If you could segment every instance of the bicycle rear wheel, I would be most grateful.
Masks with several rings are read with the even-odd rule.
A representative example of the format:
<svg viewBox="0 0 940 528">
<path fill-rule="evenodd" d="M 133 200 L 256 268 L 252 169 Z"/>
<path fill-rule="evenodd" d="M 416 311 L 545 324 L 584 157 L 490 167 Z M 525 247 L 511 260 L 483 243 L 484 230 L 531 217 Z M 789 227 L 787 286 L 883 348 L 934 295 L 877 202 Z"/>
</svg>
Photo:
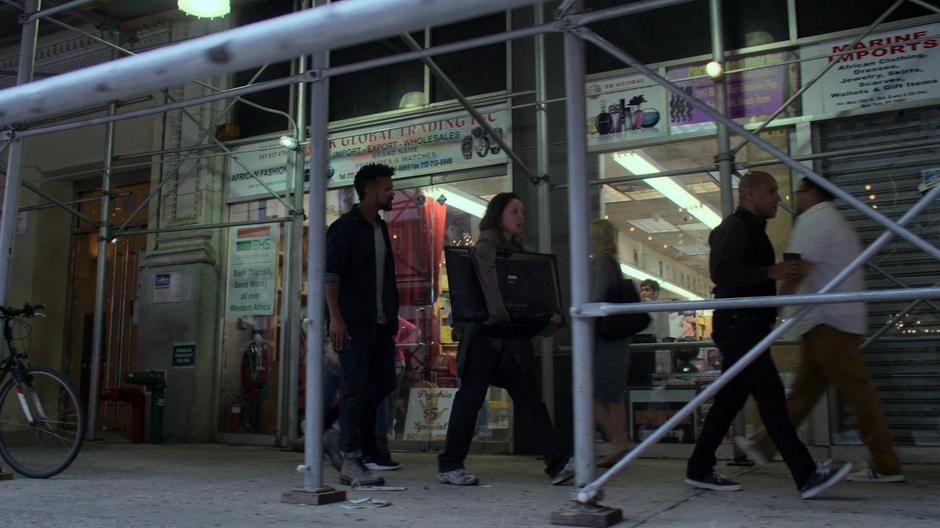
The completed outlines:
<svg viewBox="0 0 940 528">
<path fill-rule="evenodd" d="M 0 391 L 0 454 L 14 471 L 30 478 L 48 478 L 61 472 L 75 459 L 81 447 L 85 428 L 85 416 L 75 388 L 64 376 L 55 370 L 43 368 L 29 368 L 24 370 L 23 399 L 34 421 L 30 423 L 24 411 L 13 380 L 9 378 Z"/>
</svg>

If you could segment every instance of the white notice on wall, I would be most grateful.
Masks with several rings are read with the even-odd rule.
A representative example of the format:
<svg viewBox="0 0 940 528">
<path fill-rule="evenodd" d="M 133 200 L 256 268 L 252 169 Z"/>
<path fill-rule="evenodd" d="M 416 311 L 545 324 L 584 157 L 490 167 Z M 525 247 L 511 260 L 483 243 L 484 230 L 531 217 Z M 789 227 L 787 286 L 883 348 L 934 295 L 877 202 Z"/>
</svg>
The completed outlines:
<svg viewBox="0 0 940 528">
<path fill-rule="evenodd" d="M 804 115 L 818 115 L 940 98 L 940 81 L 937 74 L 940 69 L 940 24 L 931 24 L 868 36 L 849 50 L 852 39 L 828 42 L 802 48 L 800 54 L 803 59 L 839 54 L 844 55 L 817 60 L 804 60 L 801 67 L 804 82 L 814 78 L 832 61 L 840 61 L 803 95 Z"/>
<path fill-rule="evenodd" d="M 272 315 L 274 311 L 276 285 L 278 225 L 232 227 L 230 235 L 230 242 L 228 284 L 226 304 L 226 316 L 265 315 Z"/>
<path fill-rule="evenodd" d="M 181 303 L 180 272 L 163 272 L 154 274 L 153 289 L 153 303 L 157 304 L 162 303 Z"/>
</svg>

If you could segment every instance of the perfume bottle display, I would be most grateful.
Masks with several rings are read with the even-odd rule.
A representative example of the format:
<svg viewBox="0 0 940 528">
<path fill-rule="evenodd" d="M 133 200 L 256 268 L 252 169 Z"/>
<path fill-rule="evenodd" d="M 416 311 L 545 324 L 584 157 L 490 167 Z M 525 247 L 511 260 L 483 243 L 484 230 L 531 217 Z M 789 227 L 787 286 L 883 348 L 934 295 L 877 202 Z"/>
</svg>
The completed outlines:
<svg viewBox="0 0 940 528">
<path fill-rule="evenodd" d="M 468 135 L 463 137 L 461 145 L 461 151 L 464 159 L 468 160 L 472 158 L 473 152 L 473 137 Z"/>
<path fill-rule="evenodd" d="M 611 129 L 610 133 L 619 133 L 623 131 L 623 126 L 622 113 L 619 104 L 613 104 L 608 107 L 608 113 L 611 118 Z"/>
<path fill-rule="evenodd" d="M 612 125 L 613 125 L 611 116 L 607 111 L 607 105 L 605 100 L 601 100 L 600 105 L 600 112 L 596 117 L 595 121 L 598 134 L 605 135 L 612 132 Z"/>
</svg>

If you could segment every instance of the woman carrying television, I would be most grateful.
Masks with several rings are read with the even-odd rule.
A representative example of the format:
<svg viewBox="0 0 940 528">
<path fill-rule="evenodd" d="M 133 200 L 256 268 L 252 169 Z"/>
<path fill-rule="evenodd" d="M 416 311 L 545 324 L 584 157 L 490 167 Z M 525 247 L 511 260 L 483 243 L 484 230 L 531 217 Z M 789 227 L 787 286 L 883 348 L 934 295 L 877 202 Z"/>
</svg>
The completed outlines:
<svg viewBox="0 0 940 528">
<path fill-rule="evenodd" d="M 574 465 L 569 451 L 558 439 L 536 383 L 534 354 L 530 334 L 515 335 L 511 328 L 499 325 L 510 320 L 500 292 L 496 271 L 496 257 L 501 253 L 525 251 L 523 240 L 524 210 L 522 200 L 515 193 L 500 193 L 491 200 L 480 223 L 480 233 L 474 252 L 479 279 L 489 316 L 487 320 L 479 324 L 468 324 L 463 331 L 460 347 L 462 356 L 458 373 L 461 383 L 452 407 L 444 452 L 439 455 L 439 480 L 443 483 L 458 485 L 476 485 L 479 477 L 465 470 L 464 462 L 470 447 L 478 414 L 490 385 L 504 387 L 513 399 L 516 415 L 521 418 L 522 426 L 530 435 L 536 448 L 545 461 L 546 469 L 553 485 L 562 485 L 574 476 Z M 562 324 L 561 314 L 555 314 L 543 331 L 543 335 L 555 332 Z"/>
</svg>

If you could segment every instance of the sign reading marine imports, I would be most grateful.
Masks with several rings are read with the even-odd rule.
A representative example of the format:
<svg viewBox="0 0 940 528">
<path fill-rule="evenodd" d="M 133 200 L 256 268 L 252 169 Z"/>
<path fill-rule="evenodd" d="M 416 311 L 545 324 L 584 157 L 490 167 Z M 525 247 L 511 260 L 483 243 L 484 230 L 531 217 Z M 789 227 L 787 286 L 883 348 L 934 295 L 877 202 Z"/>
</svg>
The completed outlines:
<svg viewBox="0 0 940 528">
<path fill-rule="evenodd" d="M 666 122 L 662 117 L 666 110 L 666 90 L 643 75 L 635 74 L 591 81 L 586 84 L 586 96 L 588 147 L 593 148 L 634 140 L 663 136 L 666 131 Z"/>
<path fill-rule="evenodd" d="M 276 284 L 278 225 L 231 227 L 226 308 L 226 316 L 272 315 L 274 311 Z"/>
<path fill-rule="evenodd" d="M 330 135 L 330 187 L 350 185 L 359 168 L 370 163 L 384 163 L 396 169 L 395 178 L 405 178 L 441 172 L 448 172 L 507 163 L 507 156 L 494 138 L 466 112 L 459 111 L 440 115 L 394 122 Z M 261 180 L 272 190 L 280 193 L 286 189 L 290 172 L 288 168 L 290 151 L 279 145 L 276 139 L 259 144 L 244 145 L 232 149 L 232 156 L 238 158 L 237 162 L 230 159 L 226 195 L 229 203 L 260 198 L 270 194 L 257 180 Z M 495 134 L 501 137 L 507 144 L 511 144 L 511 112 L 505 104 L 478 109 Z M 306 152 L 306 163 L 309 167 L 310 149 L 308 145 Z"/>
<path fill-rule="evenodd" d="M 804 79 L 812 79 L 829 64 L 838 61 L 820 80 L 803 94 L 804 115 L 828 114 L 909 102 L 940 98 L 940 44 L 940 23 L 870 35 L 850 49 L 853 40 L 832 41 L 802 48 L 800 52 L 803 59 L 802 74 Z M 812 57 L 828 57 L 816 60 L 804 60 Z"/>
</svg>

